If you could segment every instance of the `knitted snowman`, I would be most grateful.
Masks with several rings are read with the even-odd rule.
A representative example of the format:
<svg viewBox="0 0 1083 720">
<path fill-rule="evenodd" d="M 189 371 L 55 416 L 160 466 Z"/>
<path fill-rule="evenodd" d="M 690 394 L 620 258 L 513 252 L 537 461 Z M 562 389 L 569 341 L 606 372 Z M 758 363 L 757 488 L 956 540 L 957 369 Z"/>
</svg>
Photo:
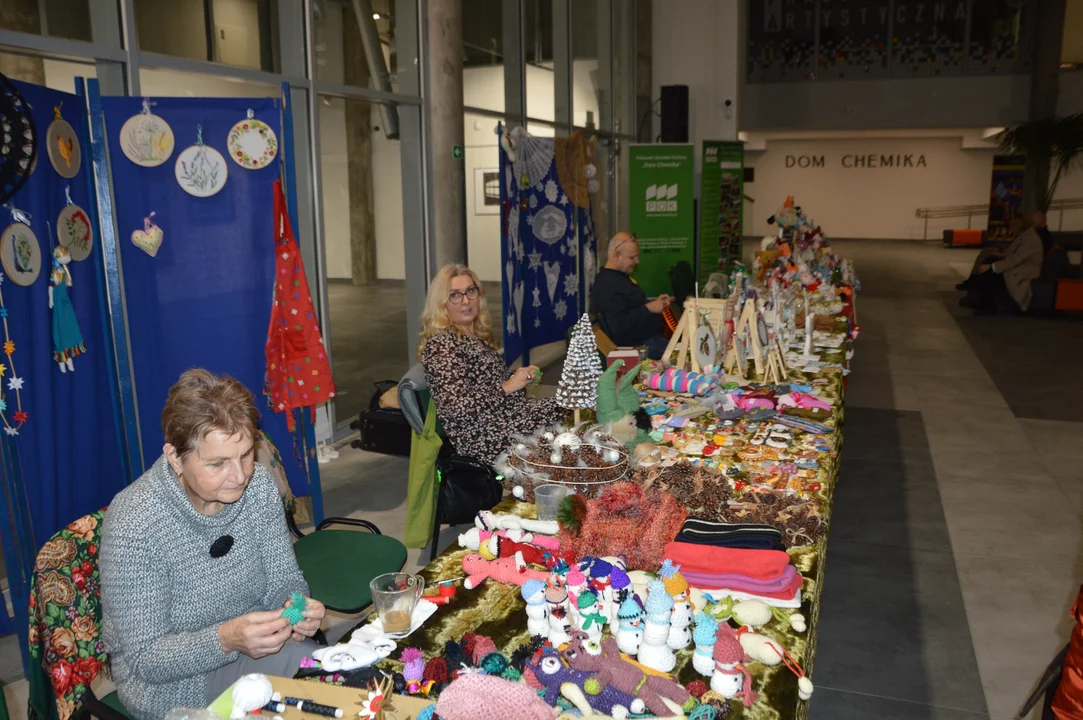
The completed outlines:
<svg viewBox="0 0 1083 720">
<path fill-rule="evenodd" d="M 573 567 L 567 574 L 565 578 L 569 605 L 570 617 L 572 624 L 578 627 L 579 625 L 578 597 L 588 589 L 588 582 L 586 576 L 577 568 Z"/>
<path fill-rule="evenodd" d="M 595 594 L 588 590 L 579 595 L 577 599 L 577 605 L 579 613 L 579 628 L 588 634 L 588 639 L 596 641 L 600 640 L 604 626 L 609 618 L 602 614 Z"/>
<path fill-rule="evenodd" d="M 612 615 L 613 595 L 611 584 L 611 575 L 615 568 L 607 561 L 597 558 L 591 558 L 581 563 L 581 571 L 587 576 L 589 589 L 595 594 L 601 613 L 607 617 L 607 624 Z"/>
<path fill-rule="evenodd" d="M 692 620 L 692 607 L 689 598 L 689 584 L 680 572 L 680 565 L 674 565 L 670 560 L 665 560 L 660 571 L 661 576 L 667 592 L 673 599 L 673 606 L 667 643 L 671 650 L 678 650 L 686 648 L 692 642 L 690 627 Z"/>
<path fill-rule="evenodd" d="M 714 668 L 710 683 L 710 689 L 728 699 L 737 697 L 741 698 L 745 706 L 750 706 L 755 702 L 757 695 L 753 692 L 751 676 L 744 664 L 748 658 L 733 628 L 724 622 L 718 628 L 713 652 Z"/>
<path fill-rule="evenodd" d="M 644 613 L 639 601 L 634 595 L 628 594 L 619 607 L 617 625 L 616 640 L 620 651 L 630 656 L 636 656 L 639 651 L 643 635 L 643 621 Z"/>
<path fill-rule="evenodd" d="M 619 615 L 621 607 L 626 599 L 632 595 L 631 581 L 626 571 L 618 566 L 614 565 L 610 575 L 610 588 L 612 596 L 612 602 L 610 607 L 611 615 L 611 624 L 616 625 L 619 621 Z"/>
<path fill-rule="evenodd" d="M 545 592 L 549 630 L 548 635 L 549 642 L 556 648 L 569 642 L 571 638 L 568 632 L 570 625 L 568 617 L 567 592 L 564 587 L 557 585 L 552 585 Z"/>
<path fill-rule="evenodd" d="M 531 636 L 548 637 L 549 630 L 548 615 L 546 601 L 546 583 L 536 579 L 529 579 L 521 587 L 521 594 L 526 603 L 527 627 Z"/>
<path fill-rule="evenodd" d="M 673 600 L 666 590 L 665 585 L 662 580 L 652 580 L 648 586 L 648 594 L 645 605 L 646 620 L 643 638 L 638 655 L 638 661 L 649 668 L 668 673 L 676 666 L 676 656 L 667 645 L 670 627 L 670 618 L 673 606 Z"/>
<path fill-rule="evenodd" d="M 693 634 L 693 640 L 695 644 L 695 650 L 691 660 L 695 670 L 702 675 L 709 677 L 713 675 L 714 669 L 713 654 L 716 634 L 718 629 L 718 622 L 704 613 L 697 613 L 695 617 L 696 625 Z"/>
</svg>

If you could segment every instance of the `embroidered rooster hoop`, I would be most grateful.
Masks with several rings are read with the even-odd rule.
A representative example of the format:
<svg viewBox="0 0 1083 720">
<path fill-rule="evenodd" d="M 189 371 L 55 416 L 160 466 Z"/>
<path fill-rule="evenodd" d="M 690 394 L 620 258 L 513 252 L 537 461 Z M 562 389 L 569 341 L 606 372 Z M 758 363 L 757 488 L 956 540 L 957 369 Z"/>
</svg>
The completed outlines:
<svg viewBox="0 0 1083 720">
<path fill-rule="evenodd" d="M 46 131 L 47 150 L 50 161 L 57 173 L 66 178 L 72 178 L 78 175 L 81 165 L 81 152 L 79 140 L 73 127 L 61 118 L 61 105 L 54 106 L 54 119 Z"/>
<path fill-rule="evenodd" d="M 24 380 L 17 375 L 14 363 L 15 344 L 10 338 L 8 323 L 8 311 L 3 299 L 2 290 L 0 290 L 0 317 L 3 327 L 5 340 L 3 346 L 4 358 L 0 360 L 0 419 L 3 423 L 5 435 L 16 437 L 28 418 L 28 413 L 24 411 L 21 401 L 21 390 L 24 386 Z M 15 396 L 15 408 L 11 408 L 10 401 L 12 391 Z M 0 273 L 0 289 L 5 277 Z M 10 369 L 10 377 L 5 377 Z"/>
</svg>

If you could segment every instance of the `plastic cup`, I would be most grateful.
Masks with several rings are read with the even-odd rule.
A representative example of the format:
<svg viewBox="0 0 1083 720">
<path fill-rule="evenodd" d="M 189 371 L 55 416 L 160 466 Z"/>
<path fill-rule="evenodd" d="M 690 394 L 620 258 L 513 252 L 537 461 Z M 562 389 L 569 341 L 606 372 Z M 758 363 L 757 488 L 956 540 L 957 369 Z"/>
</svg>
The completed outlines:
<svg viewBox="0 0 1083 720">
<path fill-rule="evenodd" d="M 563 485 L 555 484 L 540 485 L 534 489 L 537 516 L 538 520 L 552 521 L 556 520 L 560 505 L 565 497 L 571 493 L 571 489 Z"/>
</svg>

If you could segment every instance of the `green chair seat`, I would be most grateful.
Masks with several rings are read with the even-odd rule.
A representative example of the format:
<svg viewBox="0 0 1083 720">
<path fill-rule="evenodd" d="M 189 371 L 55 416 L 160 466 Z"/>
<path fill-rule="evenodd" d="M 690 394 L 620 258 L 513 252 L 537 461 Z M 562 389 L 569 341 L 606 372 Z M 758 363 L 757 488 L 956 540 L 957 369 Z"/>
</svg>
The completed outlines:
<svg viewBox="0 0 1083 720">
<path fill-rule="evenodd" d="M 293 545 L 299 566 L 309 586 L 311 596 L 332 610 L 349 614 L 359 612 L 371 603 L 370 581 L 378 575 L 399 571 L 405 563 L 407 551 L 402 542 L 389 536 L 350 530 L 324 529 L 307 534 Z"/>
<path fill-rule="evenodd" d="M 101 703 L 123 715 L 125 717 L 130 718 L 131 716 L 123 706 L 116 691 L 114 691 L 99 700 Z"/>
</svg>

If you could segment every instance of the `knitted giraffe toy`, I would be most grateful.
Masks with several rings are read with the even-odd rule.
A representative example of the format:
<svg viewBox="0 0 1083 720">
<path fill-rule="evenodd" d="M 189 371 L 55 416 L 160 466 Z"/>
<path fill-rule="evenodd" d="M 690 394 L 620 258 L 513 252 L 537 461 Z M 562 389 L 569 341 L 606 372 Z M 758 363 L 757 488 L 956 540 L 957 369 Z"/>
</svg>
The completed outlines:
<svg viewBox="0 0 1083 720">
<path fill-rule="evenodd" d="M 487 579 L 491 578 L 505 584 L 523 585 L 527 580 L 536 579 L 545 581 L 549 578 L 545 572 L 530 570 L 520 552 L 514 556 L 497 560 L 487 561 L 481 556 L 475 553 L 471 553 L 464 557 L 462 563 L 463 569 L 467 576 L 464 582 L 465 589 L 474 589 Z"/>
</svg>

